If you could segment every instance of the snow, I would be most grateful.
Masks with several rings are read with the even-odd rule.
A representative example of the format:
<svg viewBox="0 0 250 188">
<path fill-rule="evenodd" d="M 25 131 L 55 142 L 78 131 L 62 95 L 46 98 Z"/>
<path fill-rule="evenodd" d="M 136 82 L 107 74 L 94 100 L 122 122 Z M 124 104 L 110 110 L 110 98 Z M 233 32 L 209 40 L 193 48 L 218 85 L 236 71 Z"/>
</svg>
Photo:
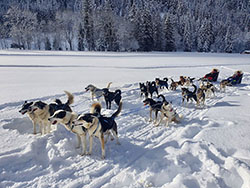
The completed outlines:
<svg viewBox="0 0 250 188">
<path fill-rule="evenodd" d="M 250 188 L 250 127 L 249 123 L 250 89 L 250 57 L 239 54 L 179 53 L 140 53 L 58 52 L 6 50 L 0 52 L 0 87 L 1 91 L 0 106 L 0 187 L 79 187 L 94 188 L 101 187 L 105 188 L 128 187 L 135 188 L 145 187 L 196 188 L 201 187 L 214 188 L 219 187 Z M 32 123 L 26 116 L 22 116 L 18 111 L 25 100 L 32 101 L 39 99 L 49 103 L 56 98 L 66 101 L 64 90 L 71 91 L 76 98 L 72 109 L 78 113 L 88 112 L 91 104 L 90 93 L 85 92 L 84 88 L 90 83 L 102 88 L 106 86 L 112 80 L 111 90 L 121 89 L 124 104 L 121 115 L 116 118 L 121 146 L 109 140 L 106 145 L 106 160 L 101 160 L 101 147 L 98 139 L 94 139 L 93 151 L 91 156 L 80 156 L 80 150 L 76 148 L 76 136 L 61 125 L 53 128 L 53 132 L 44 136 L 32 134 Z M 149 120 L 149 110 L 143 106 L 138 87 L 138 83 L 157 78 L 169 77 L 177 81 L 180 75 L 184 75 L 199 78 L 216 67 L 220 70 L 219 81 L 230 76 L 238 69 L 244 72 L 242 84 L 232 87 L 227 87 L 225 93 L 217 92 L 215 97 L 207 99 L 206 108 L 200 109 L 193 104 L 182 107 L 180 89 L 173 91 L 161 90 L 167 100 L 172 102 L 177 112 L 185 117 L 180 124 L 171 123 L 168 128 L 162 124 L 156 128 Z M 114 103 L 111 110 L 106 110 L 102 100 L 103 113 L 109 115 L 113 113 L 117 107 Z M 214 83 L 218 89 L 218 83 Z"/>
</svg>

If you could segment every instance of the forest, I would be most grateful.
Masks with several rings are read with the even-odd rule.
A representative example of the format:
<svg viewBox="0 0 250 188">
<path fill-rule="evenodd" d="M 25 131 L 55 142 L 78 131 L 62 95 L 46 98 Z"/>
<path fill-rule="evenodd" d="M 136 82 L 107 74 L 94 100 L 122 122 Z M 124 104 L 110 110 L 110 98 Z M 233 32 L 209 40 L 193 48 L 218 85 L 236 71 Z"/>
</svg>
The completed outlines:
<svg viewBox="0 0 250 188">
<path fill-rule="evenodd" d="M 113 51 L 117 52 L 130 51 L 157 51 L 216 52 L 237 53 L 250 48 L 250 24 L 249 20 L 250 10 L 249 0 L 0 0 L 0 49 L 16 48 L 38 50 L 61 50 L 84 51 Z"/>
</svg>

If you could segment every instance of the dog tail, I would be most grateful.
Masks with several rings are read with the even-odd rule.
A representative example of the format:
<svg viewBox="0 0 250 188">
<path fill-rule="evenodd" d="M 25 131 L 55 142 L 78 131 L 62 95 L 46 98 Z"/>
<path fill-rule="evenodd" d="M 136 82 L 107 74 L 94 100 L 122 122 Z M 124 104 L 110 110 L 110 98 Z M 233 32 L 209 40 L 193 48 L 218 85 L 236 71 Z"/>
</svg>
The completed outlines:
<svg viewBox="0 0 250 188">
<path fill-rule="evenodd" d="M 195 94 L 197 90 L 197 86 L 193 84 L 192 85 L 194 88 L 193 94 Z"/>
<path fill-rule="evenodd" d="M 109 89 L 111 84 L 113 83 L 111 82 L 109 82 L 107 86 L 108 90 Z"/>
<path fill-rule="evenodd" d="M 68 97 L 68 99 L 66 103 L 67 105 L 71 105 L 74 101 L 74 97 L 70 92 L 66 91 L 64 91 Z"/>
<path fill-rule="evenodd" d="M 195 79 L 196 78 L 190 78 L 190 80 L 192 83 Z"/>
<path fill-rule="evenodd" d="M 120 113 L 122 109 L 122 101 L 121 103 L 120 101 L 119 106 L 117 110 L 111 117 L 111 118 L 115 119 L 115 117 L 117 117 Z"/>
<path fill-rule="evenodd" d="M 162 102 L 166 102 L 166 101 L 165 97 L 161 94 L 160 95 L 159 94 L 157 98 L 161 98 L 160 97 L 162 98 Z"/>
<path fill-rule="evenodd" d="M 121 91 L 122 90 L 119 89 L 115 90 L 115 92 L 116 96 L 117 94 L 120 95 L 121 95 Z"/>
<path fill-rule="evenodd" d="M 102 108 L 100 103 L 93 103 L 91 106 L 90 113 L 95 114 L 93 113 L 101 114 L 101 108 Z"/>
</svg>

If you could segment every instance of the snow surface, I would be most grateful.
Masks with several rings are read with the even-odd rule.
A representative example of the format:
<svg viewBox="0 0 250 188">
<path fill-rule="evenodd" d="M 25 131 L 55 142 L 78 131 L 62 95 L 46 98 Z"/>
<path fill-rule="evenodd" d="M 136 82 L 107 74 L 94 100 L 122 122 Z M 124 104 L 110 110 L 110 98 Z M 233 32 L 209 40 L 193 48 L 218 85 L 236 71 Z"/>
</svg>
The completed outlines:
<svg viewBox="0 0 250 188">
<path fill-rule="evenodd" d="M 250 56 L 241 54 L 172 53 L 121 53 L 65 52 L 23 51 L 0 51 L 0 88 L 1 92 L 0 105 L 0 187 L 78 187 L 95 188 L 138 187 L 197 188 L 201 187 L 214 188 L 219 187 L 250 188 L 250 113 Z M 61 125 L 53 127 L 54 131 L 44 136 L 32 134 L 32 123 L 26 116 L 22 116 L 18 111 L 25 100 L 33 101 L 38 99 L 50 103 L 56 98 L 66 101 L 64 90 L 72 92 L 76 98 L 73 105 L 74 112 L 81 113 L 88 112 L 91 104 L 90 93 L 85 93 L 84 88 L 89 84 L 93 84 L 101 88 L 105 87 L 112 80 L 111 90 L 121 89 L 124 105 L 121 115 L 116 119 L 118 126 L 118 132 L 121 145 L 117 145 L 109 140 L 106 145 L 106 160 L 101 160 L 101 147 L 98 139 L 94 139 L 93 152 L 91 156 L 80 156 L 80 150 L 76 148 L 76 137 Z M 198 78 L 211 71 L 212 67 L 220 70 L 219 81 L 232 75 L 234 71 L 239 69 L 244 72 L 242 84 L 234 87 L 227 87 L 225 93 L 217 92 L 215 97 L 207 99 L 205 109 L 196 108 L 194 104 L 182 107 L 180 89 L 173 91 L 161 90 L 167 100 L 172 102 L 177 112 L 185 117 L 179 125 L 171 123 L 168 128 L 161 124 L 158 128 L 149 122 L 149 110 L 143 106 L 137 83 L 158 78 L 168 77 L 177 80 L 181 74 Z M 108 115 L 112 114 L 118 106 L 113 103 L 111 111 L 103 108 L 102 112 Z"/>
</svg>

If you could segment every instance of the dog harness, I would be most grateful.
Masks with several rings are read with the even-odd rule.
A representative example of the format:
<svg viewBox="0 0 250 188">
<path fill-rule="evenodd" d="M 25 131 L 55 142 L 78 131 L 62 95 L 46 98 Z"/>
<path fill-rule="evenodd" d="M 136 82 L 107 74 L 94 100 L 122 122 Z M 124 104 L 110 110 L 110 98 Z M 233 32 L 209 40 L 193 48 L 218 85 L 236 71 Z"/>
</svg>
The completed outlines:
<svg viewBox="0 0 250 188">
<path fill-rule="evenodd" d="M 97 128 L 94 130 L 93 135 L 95 134 L 98 129 L 100 125 L 100 121 L 98 121 Z"/>
</svg>

